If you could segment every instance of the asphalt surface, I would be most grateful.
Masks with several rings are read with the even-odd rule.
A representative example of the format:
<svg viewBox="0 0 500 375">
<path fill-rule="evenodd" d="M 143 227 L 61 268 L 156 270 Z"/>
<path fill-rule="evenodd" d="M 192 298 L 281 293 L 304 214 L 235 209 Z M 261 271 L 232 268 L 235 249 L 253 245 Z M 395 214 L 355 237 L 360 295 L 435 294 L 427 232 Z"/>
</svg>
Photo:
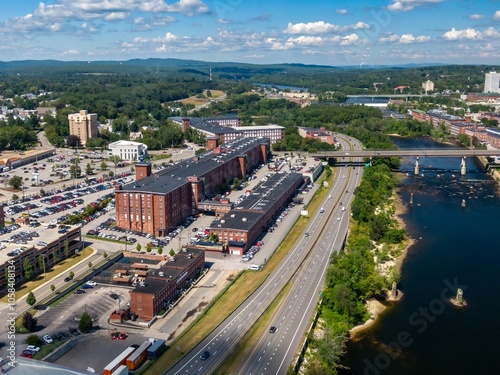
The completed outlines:
<svg viewBox="0 0 500 375">
<path fill-rule="evenodd" d="M 352 198 L 352 193 L 360 178 L 360 174 L 349 174 L 342 172 L 337 174 L 333 185 L 330 190 L 331 198 L 327 197 L 323 203 L 324 213 L 319 212 L 312 218 L 306 231 L 310 233 L 309 237 L 302 236 L 283 261 L 261 286 L 258 290 L 254 293 L 210 335 L 191 351 L 166 374 L 174 374 L 192 373 L 205 374 L 214 373 L 232 351 L 239 341 L 265 310 L 290 279 L 300 290 L 288 294 L 297 300 L 285 303 L 284 316 L 280 321 L 272 322 L 278 329 L 273 338 L 274 346 L 270 341 L 265 343 L 268 357 L 271 353 L 272 363 L 267 358 L 259 364 L 260 353 L 256 354 L 257 359 L 246 361 L 251 364 L 251 368 L 242 368 L 239 373 L 246 374 L 258 373 L 262 369 L 266 373 L 285 373 L 297 346 L 318 299 L 318 294 L 328 262 L 329 256 L 334 249 L 340 249 L 347 232 L 348 220 L 348 211 L 342 211 L 339 203 L 342 199 L 345 206 Z M 205 360 L 201 360 L 200 355 L 207 350 L 211 355 Z M 297 329 L 285 329 L 297 325 L 297 317 L 301 317 Z M 285 348 L 284 342 L 289 343 L 289 347 Z M 261 349 L 255 348 L 254 353 Z M 343 140 L 345 148 L 347 142 Z"/>
<path fill-rule="evenodd" d="M 319 299 L 319 294 L 324 284 L 324 278 L 332 253 L 339 252 L 343 245 L 349 222 L 349 210 L 342 211 L 342 207 L 348 207 L 353 198 L 353 191 L 360 181 L 361 175 L 359 171 L 348 168 L 338 169 L 337 177 L 331 192 L 333 197 L 325 202 L 325 215 L 329 215 L 327 223 L 323 229 L 319 223 L 309 229 L 310 241 L 314 241 L 313 249 L 292 280 L 290 289 L 264 331 L 253 346 L 249 356 L 243 360 L 236 374 L 285 374 L 289 366 L 294 360 L 307 330 Z M 347 142 L 341 138 L 340 142 L 347 148 Z M 270 333 L 270 327 L 276 327 L 276 332 Z"/>
</svg>

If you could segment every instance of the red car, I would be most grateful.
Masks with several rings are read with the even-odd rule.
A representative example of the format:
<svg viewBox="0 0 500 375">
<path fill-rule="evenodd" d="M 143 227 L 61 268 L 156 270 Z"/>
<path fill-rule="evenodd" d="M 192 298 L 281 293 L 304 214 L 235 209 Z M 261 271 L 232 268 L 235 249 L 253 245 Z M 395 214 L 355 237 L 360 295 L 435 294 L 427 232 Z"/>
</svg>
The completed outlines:
<svg viewBox="0 0 500 375">
<path fill-rule="evenodd" d="M 29 350 L 24 350 L 21 354 L 22 357 L 31 358 L 33 358 L 33 352 Z"/>
<path fill-rule="evenodd" d="M 126 332 L 120 332 L 119 336 L 118 337 L 119 340 L 125 340 L 125 339 L 127 336 Z"/>
<path fill-rule="evenodd" d="M 119 333 L 117 332 L 112 332 L 111 335 L 111 339 L 113 340 L 117 340 L 119 336 Z"/>
</svg>

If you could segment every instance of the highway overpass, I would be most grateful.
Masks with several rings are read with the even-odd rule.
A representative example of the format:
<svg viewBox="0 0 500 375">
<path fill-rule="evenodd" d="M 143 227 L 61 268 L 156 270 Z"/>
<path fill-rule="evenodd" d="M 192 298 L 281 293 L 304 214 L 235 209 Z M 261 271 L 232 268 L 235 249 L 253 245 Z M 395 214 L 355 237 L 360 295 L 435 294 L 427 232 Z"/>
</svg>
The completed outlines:
<svg viewBox="0 0 500 375">
<path fill-rule="evenodd" d="M 387 150 L 364 150 L 320 151 L 309 154 L 310 156 L 323 159 L 333 158 L 352 157 L 374 158 L 387 157 L 406 157 L 410 156 L 419 157 L 453 157 L 500 156 L 500 150 L 472 150 L 460 148 L 458 149 L 409 149 Z"/>
</svg>

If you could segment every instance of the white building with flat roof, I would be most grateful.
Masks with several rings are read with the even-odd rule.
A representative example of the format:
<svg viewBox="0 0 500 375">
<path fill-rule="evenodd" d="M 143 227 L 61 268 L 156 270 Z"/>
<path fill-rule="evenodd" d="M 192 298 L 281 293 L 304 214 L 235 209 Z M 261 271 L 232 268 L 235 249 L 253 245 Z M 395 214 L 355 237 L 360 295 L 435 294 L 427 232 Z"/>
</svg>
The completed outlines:
<svg viewBox="0 0 500 375">
<path fill-rule="evenodd" d="M 137 142 L 131 141 L 121 140 L 109 144 L 109 156 L 117 155 L 123 160 L 137 161 L 141 161 L 145 159 L 148 155 L 148 148 L 145 144 Z"/>
<path fill-rule="evenodd" d="M 284 140 L 285 136 L 285 127 L 274 124 L 268 124 L 270 125 L 256 126 L 242 126 L 234 128 L 243 134 L 243 138 L 244 137 L 269 138 L 271 144 Z"/>
<path fill-rule="evenodd" d="M 500 93 L 500 73 L 492 72 L 485 74 L 485 80 L 484 93 Z"/>
</svg>

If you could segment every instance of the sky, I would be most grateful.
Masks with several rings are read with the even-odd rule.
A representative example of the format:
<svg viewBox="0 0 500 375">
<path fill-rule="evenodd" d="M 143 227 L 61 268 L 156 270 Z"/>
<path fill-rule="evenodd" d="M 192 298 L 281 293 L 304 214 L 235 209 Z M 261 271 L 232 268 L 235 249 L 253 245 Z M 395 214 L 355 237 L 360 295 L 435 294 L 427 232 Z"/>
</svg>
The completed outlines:
<svg viewBox="0 0 500 375">
<path fill-rule="evenodd" d="M 277 63 L 298 63 L 339 66 L 352 65 L 391 65 L 412 63 L 485 64 L 497 65 L 500 60 L 500 0 L 239 0 L 47 0 L 43 2 L 31 0 L 2 0 L 2 11 L 0 17 L 0 61 L 53 59 L 67 61 L 127 60 L 137 58 L 170 58 L 191 59 L 218 62 L 242 62 L 262 64 Z"/>
</svg>

